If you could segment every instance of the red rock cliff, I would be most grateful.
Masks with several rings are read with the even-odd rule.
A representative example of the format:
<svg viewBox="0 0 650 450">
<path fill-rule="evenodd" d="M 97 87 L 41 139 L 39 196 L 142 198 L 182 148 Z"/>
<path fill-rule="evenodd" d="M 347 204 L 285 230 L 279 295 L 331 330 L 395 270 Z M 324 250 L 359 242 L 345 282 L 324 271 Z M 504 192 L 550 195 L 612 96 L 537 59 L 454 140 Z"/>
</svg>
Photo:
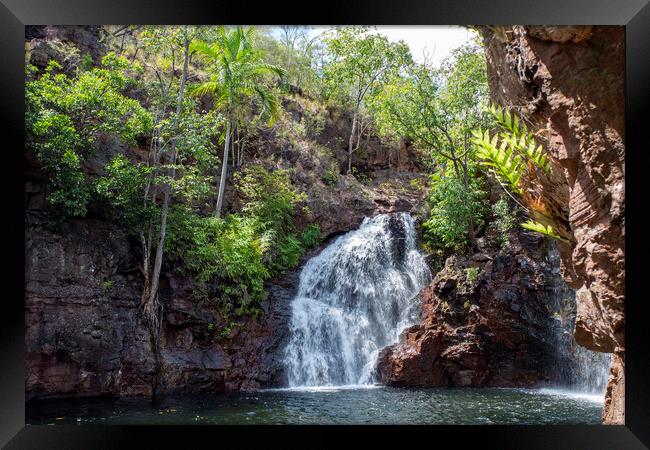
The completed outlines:
<svg viewBox="0 0 650 450">
<path fill-rule="evenodd" d="M 590 349 L 614 353 L 602 421 L 611 424 L 624 424 L 625 343 L 624 334 L 624 242 L 625 220 L 624 161 L 624 75 L 625 37 L 623 27 L 607 26 L 558 27 L 546 26 L 515 26 L 511 27 L 481 27 L 487 57 L 489 83 L 492 100 L 517 111 L 533 124 L 559 169 L 559 182 L 549 188 L 566 197 L 568 216 L 557 220 L 567 220 L 576 243 L 561 247 L 563 275 L 568 284 L 577 290 L 577 319 L 574 333 L 578 343 Z"/>
</svg>

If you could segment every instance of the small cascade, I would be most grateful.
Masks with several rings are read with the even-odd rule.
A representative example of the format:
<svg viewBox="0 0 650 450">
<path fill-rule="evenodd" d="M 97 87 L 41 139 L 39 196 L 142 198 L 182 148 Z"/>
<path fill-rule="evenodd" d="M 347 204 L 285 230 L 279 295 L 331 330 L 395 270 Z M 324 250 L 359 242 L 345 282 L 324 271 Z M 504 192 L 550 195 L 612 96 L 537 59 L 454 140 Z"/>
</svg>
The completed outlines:
<svg viewBox="0 0 650 450">
<path fill-rule="evenodd" d="M 576 344 L 575 343 L 573 351 L 573 356 L 575 363 L 573 370 L 571 389 L 575 391 L 592 394 L 604 394 L 609 376 L 609 369 L 612 355 L 610 353 L 594 352 Z"/>
<path fill-rule="evenodd" d="M 290 387 L 311 386 L 331 386 L 371 384 L 375 381 L 375 366 L 378 353 L 382 348 L 397 342 L 400 333 L 404 328 L 417 322 L 419 314 L 418 292 L 431 281 L 431 274 L 422 254 L 417 250 L 415 224 L 413 219 L 408 213 L 378 215 L 364 220 L 359 228 L 339 237 L 319 254 L 308 261 L 301 272 L 298 293 L 292 303 L 292 315 L 290 325 L 290 340 L 286 349 L 286 367 Z"/>
<path fill-rule="evenodd" d="M 556 355 L 556 371 L 563 389 L 567 389 L 576 393 L 604 396 L 609 374 L 611 359 L 611 353 L 595 352 L 577 344 L 573 335 L 576 317 L 576 300 L 575 291 L 567 286 L 560 275 L 560 256 L 556 247 L 552 246 L 549 250 L 547 257 L 555 276 L 547 280 L 551 297 L 555 300 L 555 307 L 557 311 L 556 324 L 554 328 Z"/>
</svg>

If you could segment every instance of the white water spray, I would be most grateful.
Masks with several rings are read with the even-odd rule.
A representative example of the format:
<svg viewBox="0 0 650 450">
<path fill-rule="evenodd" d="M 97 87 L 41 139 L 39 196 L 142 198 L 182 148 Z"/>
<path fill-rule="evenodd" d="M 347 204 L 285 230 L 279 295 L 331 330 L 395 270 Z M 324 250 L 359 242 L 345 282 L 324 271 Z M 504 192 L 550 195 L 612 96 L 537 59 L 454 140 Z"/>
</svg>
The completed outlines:
<svg viewBox="0 0 650 450">
<path fill-rule="evenodd" d="M 378 353 L 381 349 L 396 342 L 404 328 L 417 322 L 419 310 L 418 293 L 431 281 L 431 274 L 421 253 L 417 250 L 414 220 L 409 214 L 401 213 L 365 218 L 359 229 L 339 237 L 318 255 L 308 261 L 301 272 L 298 294 L 292 302 L 291 335 L 286 351 L 286 363 L 289 387 L 320 386 L 366 385 L 375 382 L 375 366 Z"/>
</svg>

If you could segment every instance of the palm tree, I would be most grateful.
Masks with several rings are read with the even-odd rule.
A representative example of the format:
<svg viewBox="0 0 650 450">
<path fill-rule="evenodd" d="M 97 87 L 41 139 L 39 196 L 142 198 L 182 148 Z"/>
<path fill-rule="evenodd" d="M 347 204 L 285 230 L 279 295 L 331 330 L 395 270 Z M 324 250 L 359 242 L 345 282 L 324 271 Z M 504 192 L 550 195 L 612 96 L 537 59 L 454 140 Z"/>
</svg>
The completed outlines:
<svg viewBox="0 0 650 450">
<path fill-rule="evenodd" d="M 215 108 L 223 109 L 226 120 L 226 130 L 219 189 L 216 208 L 216 216 L 220 216 L 227 173 L 228 154 L 233 128 L 237 115 L 250 99 L 255 100 L 261 109 L 259 115 L 268 117 L 270 125 L 278 112 L 278 100 L 272 92 L 264 83 L 263 76 L 270 74 L 275 74 L 281 77 L 285 74 L 284 69 L 259 61 L 252 47 L 250 40 L 253 29 L 249 28 L 245 30 L 238 26 L 234 29 L 228 31 L 223 27 L 218 27 L 216 39 L 212 44 L 200 41 L 193 42 L 192 49 L 209 64 L 213 66 L 215 72 L 211 75 L 210 80 L 197 86 L 193 91 L 194 95 L 209 95 L 213 97 Z"/>
</svg>

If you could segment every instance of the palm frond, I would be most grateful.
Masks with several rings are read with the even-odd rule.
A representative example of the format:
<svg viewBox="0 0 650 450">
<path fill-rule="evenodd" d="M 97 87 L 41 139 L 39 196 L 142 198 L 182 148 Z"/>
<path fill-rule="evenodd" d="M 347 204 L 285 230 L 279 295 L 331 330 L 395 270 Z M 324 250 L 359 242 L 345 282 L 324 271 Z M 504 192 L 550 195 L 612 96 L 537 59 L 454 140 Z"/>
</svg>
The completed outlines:
<svg viewBox="0 0 650 450">
<path fill-rule="evenodd" d="M 212 96 L 217 97 L 219 93 L 222 89 L 222 85 L 215 81 L 209 81 L 190 87 L 188 90 L 191 95 L 199 97 L 206 96 Z"/>
<path fill-rule="evenodd" d="M 212 61 L 218 60 L 221 56 L 221 49 L 217 45 L 213 44 L 209 44 L 203 41 L 197 41 L 192 42 L 190 46 L 190 51 L 196 52 L 199 56 Z"/>
</svg>

